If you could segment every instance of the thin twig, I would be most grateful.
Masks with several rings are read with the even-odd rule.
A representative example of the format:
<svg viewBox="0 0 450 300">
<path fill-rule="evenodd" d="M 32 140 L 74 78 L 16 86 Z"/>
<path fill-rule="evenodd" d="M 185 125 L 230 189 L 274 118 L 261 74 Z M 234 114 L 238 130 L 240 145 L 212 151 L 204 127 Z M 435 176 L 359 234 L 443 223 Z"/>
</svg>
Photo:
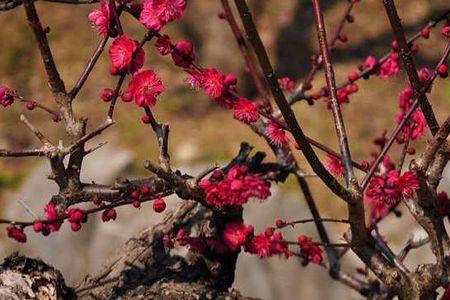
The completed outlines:
<svg viewBox="0 0 450 300">
<path fill-rule="evenodd" d="M 86 67 L 75 85 L 71 91 L 70 94 L 71 99 L 74 99 L 88 78 L 103 51 L 108 40 L 109 36 L 105 36 L 99 43 L 94 53 L 90 59 Z"/>
<path fill-rule="evenodd" d="M 418 107 L 420 102 L 416 99 L 411 105 L 411 106 L 403 118 L 394 130 L 382 150 L 377 157 L 363 180 L 361 185 L 364 191 L 367 186 L 382 160 L 392 145 L 396 138 L 411 116 Z M 429 91 L 434 81 L 437 77 L 437 71 L 438 67 L 444 63 L 448 58 L 450 54 L 450 40 L 447 44 L 443 54 L 441 58 L 434 68 L 433 74 L 423 87 L 423 91 Z"/>
<path fill-rule="evenodd" d="M 72 153 L 79 147 L 83 145 L 84 145 L 84 143 L 88 141 L 94 137 L 100 134 L 106 129 L 115 123 L 112 119 L 108 118 L 103 124 L 98 127 L 75 142 L 65 151 L 68 153 Z"/>
<path fill-rule="evenodd" d="M 408 153 L 408 148 L 410 144 L 411 138 L 411 131 L 412 130 L 408 131 L 406 139 L 404 142 L 401 155 L 399 161 L 397 169 L 401 174 L 405 161 L 406 157 Z"/>
<path fill-rule="evenodd" d="M 54 116 L 59 117 L 60 115 L 59 113 L 52 109 L 46 106 L 35 101 L 26 99 L 21 96 L 16 96 L 18 97 L 14 98 L 21 102 L 26 103 L 33 103 L 34 106 L 43 110 Z"/>
<path fill-rule="evenodd" d="M 297 175 L 296 176 L 297 181 L 304 196 L 309 209 L 313 218 L 311 219 L 300 220 L 287 222 L 286 225 L 292 225 L 311 222 L 314 222 L 320 238 L 321 242 L 329 244 L 330 240 L 328 233 L 323 223 L 327 221 L 334 222 L 330 219 L 322 218 L 312 194 L 307 181 L 303 178 Z M 334 247 L 327 246 L 325 249 L 330 266 L 330 276 L 337 279 L 339 270 L 340 270 L 339 255 L 337 251 Z"/>
<path fill-rule="evenodd" d="M 258 75 L 256 74 L 255 69 L 254 63 L 250 51 L 239 27 L 234 16 L 229 4 L 228 0 L 221 0 L 222 5 L 226 19 L 231 29 L 237 43 L 244 59 L 246 64 L 247 70 L 250 75 L 261 98 L 268 102 L 266 91 L 262 82 Z"/>
<path fill-rule="evenodd" d="M 45 148 L 45 147 L 43 148 L 27 150 L 12 150 L 0 149 L 0 157 L 25 157 L 40 156 L 44 156 L 48 154 L 50 150 Z"/>
<path fill-rule="evenodd" d="M 65 87 L 64 83 L 60 77 L 59 73 L 55 64 L 52 53 L 50 49 L 46 34 L 42 26 L 39 18 L 35 8 L 34 1 L 32 0 L 23 0 L 23 3 L 29 24 L 33 31 L 39 47 L 49 81 L 49 85 L 54 93 L 65 93 Z"/>
<path fill-rule="evenodd" d="M 26 125 L 29 130 L 33 132 L 33 133 L 39 140 L 43 145 L 52 145 L 52 144 L 48 138 L 46 137 L 33 125 L 31 123 L 25 116 L 26 115 L 21 114 L 20 116 L 20 120 Z"/>
<path fill-rule="evenodd" d="M 339 104 L 335 80 L 334 69 L 332 65 L 329 51 L 325 26 L 323 17 L 320 6 L 320 0 L 313 0 L 313 4 L 314 10 L 319 43 L 325 71 L 325 75 L 329 93 L 336 131 L 339 141 L 340 148 L 342 156 L 342 161 L 345 171 L 347 187 L 349 187 L 351 181 L 356 179 L 353 172 L 352 163 L 345 126 Z"/>
<path fill-rule="evenodd" d="M 351 194 L 329 173 L 320 161 L 305 136 L 301 128 L 280 87 L 265 49 L 254 23 L 252 17 L 245 0 L 235 0 L 235 2 L 245 29 L 247 37 L 254 49 L 260 65 L 266 79 L 269 84 L 272 94 L 286 122 L 291 130 L 296 141 L 301 146 L 301 150 L 312 167 L 314 171 L 331 190 L 343 199 L 347 200 L 351 198 Z"/>
<path fill-rule="evenodd" d="M 365 68 L 361 71 L 358 72 L 358 77 L 354 81 L 347 80 L 337 85 L 338 90 L 349 85 L 354 83 L 367 76 L 374 74 L 374 71 L 380 67 L 384 62 L 388 60 L 392 53 L 391 51 L 386 54 L 379 59 L 378 59 L 376 64 L 369 68 Z M 434 19 L 429 21 L 424 28 L 429 29 L 435 27 L 439 23 L 447 19 L 450 14 L 450 9 L 449 9 Z M 322 87 L 319 91 L 308 96 L 304 95 L 303 96 L 304 99 L 318 99 L 327 95 L 325 91 Z M 419 31 L 408 39 L 408 45 L 410 46 L 417 40 L 422 37 L 421 31 Z M 295 100 L 293 103 L 289 103 L 291 104 L 295 103 Z"/>
<path fill-rule="evenodd" d="M 439 128 L 439 125 L 436 119 L 435 115 L 426 95 L 426 91 L 422 89 L 422 85 L 420 82 L 419 78 L 411 50 L 406 39 L 402 24 L 393 0 L 382 0 L 396 39 L 399 46 L 400 55 L 416 98 L 419 102 L 422 111 L 426 119 L 432 134 L 436 134 Z"/>
<path fill-rule="evenodd" d="M 288 100 L 289 103 L 292 104 L 304 98 L 304 92 L 311 83 L 314 77 L 317 72 L 322 66 L 323 61 L 321 55 L 318 55 L 317 63 L 313 65 L 310 71 L 299 87 L 297 88 L 295 92 L 291 94 Z M 343 30 L 345 24 L 346 24 L 348 16 L 349 16 L 356 2 L 350 1 L 347 5 L 346 9 L 343 14 L 339 22 L 336 30 L 328 45 L 328 49 L 333 49 Z"/>
</svg>

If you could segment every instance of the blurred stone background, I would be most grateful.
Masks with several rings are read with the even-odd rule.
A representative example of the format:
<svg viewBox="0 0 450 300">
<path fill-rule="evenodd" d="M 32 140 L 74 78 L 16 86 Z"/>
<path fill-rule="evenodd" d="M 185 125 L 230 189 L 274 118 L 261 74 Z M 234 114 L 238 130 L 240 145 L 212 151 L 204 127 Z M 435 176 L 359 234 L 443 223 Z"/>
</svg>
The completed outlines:
<svg viewBox="0 0 450 300">
<path fill-rule="evenodd" d="M 162 78 L 167 90 L 155 110 L 156 115 L 171 126 L 170 148 L 173 164 L 186 172 L 196 173 L 215 162 L 225 162 L 237 152 L 241 141 L 248 141 L 258 150 L 270 152 L 267 146 L 245 126 L 232 119 L 231 113 L 217 106 L 200 92 L 191 91 L 183 82 L 186 76 L 172 66 L 169 58 L 159 56 L 150 44 L 146 46 L 147 67 L 155 70 Z M 139 209 L 121 208 L 117 222 L 103 224 L 95 216 L 79 233 L 72 233 L 66 224 L 61 231 L 44 239 L 31 233 L 27 245 L 19 245 L 7 239 L 2 230 L 0 234 L 0 251 L 2 258 L 17 249 L 26 254 L 41 257 L 61 269 L 70 283 L 76 283 L 85 273 L 97 268 L 114 248 L 120 245 L 133 234 L 157 222 L 162 217 L 153 213 L 149 204 Z M 300 79 L 309 72 L 309 57 L 317 51 L 311 1 L 301 0 L 250 0 L 263 39 L 279 75 Z M 302 267 L 298 261 L 275 258 L 263 261 L 243 253 L 239 259 L 235 285 L 243 294 L 268 299 L 360 299 L 357 294 L 329 278 L 325 270 L 313 265 Z M 157 159 L 157 150 L 153 133 L 140 122 L 141 112 L 132 104 L 118 103 L 117 124 L 94 142 L 109 141 L 108 145 L 94 153 L 86 160 L 83 179 L 107 184 L 119 176 L 137 177 L 145 173 L 142 167 L 143 159 Z M 216 17 L 220 10 L 219 1 L 191 0 L 183 22 L 167 26 L 167 33 L 175 40 L 186 38 L 194 42 L 201 66 L 217 66 L 222 72 L 232 72 L 239 76 L 239 91 L 251 98 L 255 92 L 243 70 L 243 60 L 226 23 Z M 0 84 L 6 84 L 18 90 L 21 95 L 52 105 L 38 52 L 26 22 L 22 7 L 8 12 L 0 12 Z M 366 160 L 373 149 L 372 139 L 386 130 L 392 130 L 398 106 L 398 94 L 407 81 L 401 73 L 390 81 L 382 81 L 377 78 L 359 84 L 360 90 L 344 108 L 354 160 Z M 69 88 L 75 82 L 97 44 L 98 38 L 87 22 L 87 14 L 97 5 L 77 6 L 37 3 L 44 24 L 52 28 L 49 37 L 60 72 Z M 45 178 L 49 171 L 46 161 L 39 159 L 0 159 L 0 211 L 4 217 L 30 218 L 17 200 L 22 199 L 39 214 L 56 187 Z M 350 38 L 348 43 L 339 45 L 333 57 L 338 81 L 345 80 L 346 74 L 370 55 L 381 56 L 388 51 L 392 36 L 380 1 L 361 1 L 354 10 L 355 24 L 346 25 L 345 34 Z M 289 180 L 285 185 L 273 187 L 273 197 L 264 204 L 252 203 L 245 208 L 245 220 L 259 231 L 273 224 L 275 219 L 298 219 L 311 217 L 294 182 Z M 34 123 L 54 141 L 60 140 L 63 130 L 61 124 L 55 124 L 39 111 L 27 112 L 21 104 L 1 109 L 0 148 L 12 149 L 31 148 L 38 144 L 18 120 L 19 114 L 24 111 Z M 116 79 L 109 76 L 107 54 L 103 56 L 76 102 L 76 113 L 89 117 L 89 128 L 93 128 L 103 121 L 108 107 L 97 96 L 101 88 L 113 86 Z M 296 106 L 296 112 L 307 134 L 337 149 L 331 114 L 321 102 L 311 107 L 301 103 Z M 397 0 L 407 33 L 411 34 L 419 30 L 427 20 L 448 5 L 447 0 Z M 404 213 L 402 219 L 391 217 L 384 221 L 381 228 L 395 251 L 399 251 L 415 226 L 408 214 Z M 317 179 L 309 179 L 315 197 L 324 216 L 345 218 L 346 213 L 341 202 L 331 195 Z M 419 43 L 420 52 L 417 57 L 420 66 L 433 66 L 444 48 L 443 39 L 434 30 L 430 39 Z M 450 102 L 450 81 L 438 80 L 430 98 L 440 119 L 446 116 Z M 348 1 L 323 1 L 327 26 L 332 33 Z M 407 261 L 410 266 L 433 258 L 425 247 L 415 252 Z M 139 40 L 144 31 L 130 19 L 125 17 L 125 31 Z M 352 272 L 361 263 L 350 254 L 344 258 L 344 269 Z M 291 235 L 302 233 L 317 236 L 313 224 L 295 228 Z M 338 240 L 346 226 L 328 225 L 330 231 Z M 315 89 L 323 84 L 323 75 L 318 74 Z M 449 170 L 445 178 L 443 189 L 448 191 Z M 178 200 L 170 197 L 169 208 L 175 207 Z M 419 151 L 423 146 L 423 140 L 413 144 Z M 400 149 L 395 148 L 392 156 L 399 155 Z"/>
</svg>

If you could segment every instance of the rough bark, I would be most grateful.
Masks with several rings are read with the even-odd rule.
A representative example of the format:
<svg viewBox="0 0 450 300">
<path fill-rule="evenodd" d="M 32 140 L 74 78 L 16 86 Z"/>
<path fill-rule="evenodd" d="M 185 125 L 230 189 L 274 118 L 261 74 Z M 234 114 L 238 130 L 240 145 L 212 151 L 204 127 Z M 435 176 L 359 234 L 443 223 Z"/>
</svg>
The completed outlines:
<svg viewBox="0 0 450 300">
<path fill-rule="evenodd" d="M 162 240 L 163 235 L 175 234 L 181 227 L 191 235 L 206 238 L 215 238 L 219 228 L 226 222 L 242 218 L 242 211 L 238 210 L 233 214 L 220 215 L 193 201 L 184 201 L 177 211 L 168 213 L 162 222 L 141 232 L 127 241 L 122 248 L 109 258 L 103 268 L 92 275 L 88 275 L 73 289 L 66 286 L 63 278 L 60 272 L 40 260 L 14 255 L 6 259 L 1 266 L 0 279 L 0 298 L 23 299 L 207 299 L 252 299 L 242 296 L 238 291 L 229 290 L 234 280 L 234 273 L 238 253 L 219 254 L 208 251 L 197 253 L 180 248 L 169 249 Z"/>
<path fill-rule="evenodd" d="M 64 279 L 61 273 L 57 270 L 38 259 L 28 258 L 15 253 L 5 259 L 3 263 L 0 267 L 0 299 L 7 299 L 17 300 L 28 299 L 76 299 L 73 289 L 66 286 Z"/>
</svg>

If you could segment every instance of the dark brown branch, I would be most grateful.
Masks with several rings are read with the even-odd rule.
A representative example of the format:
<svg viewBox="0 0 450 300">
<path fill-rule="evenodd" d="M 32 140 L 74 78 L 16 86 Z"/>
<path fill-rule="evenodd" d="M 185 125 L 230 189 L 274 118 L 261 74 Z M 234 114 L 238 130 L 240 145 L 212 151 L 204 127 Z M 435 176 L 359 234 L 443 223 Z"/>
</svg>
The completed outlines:
<svg viewBox="0 0 450 300">
<path fill-rule="evenodd" d="M 170 171 L 170 156 L 168 150 L 169 125 L 160 123 L 156 120 L 150 108 L 146 107 L 144 109 L 147 117 L 149 118 L 151 126 L 156 136 L 159 148 L 160 153 L 159 158 L 160 165 L 165 171 Z"/>
<path fill-rule="evenodd" d="M 72 153 L 79 147 L 91 139 L 100 134 L 109 127 L 115 123 L 112 119 L 108 118 L 104 123 L 95 129 L 91 132 L 82 137 L 78 140 L 73 143 L 66 151 L 68 153 Z"/>
<path fill-rule="evenodd" d="M 312 222 L 314 222 L 318 232 L 321 242 L 329 245 L 330 241 L 329 236 L 323 222 L 325 219 L 320 217 L 321 216 L 311 192 L 308 184 L 306 180 L 296 174 L 296 178 L 304 196 L 309 209 L 313 217 Z M 334 247 L 326 246 L 325 248 L 330 267 L 330 276 L 336 279 L 340 268 L 339 259 L 339 255 Z M 301 220 L 297 221 L 286 222 L 291 225 L 309 222 L 311 220 Z M 337 221 L 335 220 L 329 220 L 332 221 Z"/>
<path fill-rule="evenodd" d="M 109 0 L 109 7 L 111 14 L 113 20 L 114 20 L 117 27 L 117 30 L 119 35 L 123 35 L 124 32 L 122 26 L 120 19 L 120 16 L 116 6 L 116 2 L 113 0 Z"/>
<path fill-rule="evenodd" d="M 319 54 L 317 64 L 313 64 L 311 69 L 307 76 L 296 90 L 295 92 L 291 94 L 288 100 L 289 103 L 292 104 L 302 99 L 306 96 L 304 94 L 306 87 L 310 86 L 313 79 L 318 70 L 322 67 L 323 62 L 322 58 Z M 347 5 L 346 9 L 339 22 L 337 26 L 337 30 L 335 32 L 328 45 L 328 49 L 333 49 L 343 30 L 344 26 L 347 21 L 347 18 L 350 14 L 356 2 L 350 1 Z"/>
<path fill-rule="evenodd" d="M 408 148 L 410 144 L 411 140 L 411 132 L 410 130 L 407 134 L 406 140 L 404 142 L 400 158 L 398 163 L 397 170 L 401 173 L 402 170 L 408 153 Z"/>
<path fill-rule="evenodd" d="M 40 156 L 44 156 L 51 152 L 47 149 L 39 148 L 41 149 L 23 150 L 12 150 L 0 149 L 0 157 L 27 157 Z"/>
<path fill-rule="evenodd" d="M 371 166 L 368 172 L 364 178 L 361 184 L 363 190 L 365 190 L 369 184 L 370 180 L 375 173 L 378 167 L 382 160 L 393 144 L 396 138 L 411 116 L 417 108 L 418 108 L 419 104 L 418 100 L 415 100 L 403 118 L 400 122 L 396 127 L 386 143 L 383 148 L 378 155 L 375 161 Z"/>
<path fill-rule="evenodd" d="M 354 83 L 361 79 L 374 74 L 374 71 L 379 68 L 382 64 L 388 60 L 392 53 L 393 52 L 389 52 L 379 59 L 378 59 L 376 64 L 370 68 L 365 68 L 361 71 L 358 72 L 358 78 L 354 81 L 347 80 L 341 83 L 337 86 L 338 90 L 344 87 Z M 441 14 L 437 17 L 431 20 L 426 24 L 424 28 L 429 29 L 433 28 L 439 23 L 446 20 L 450 14 L 450 10 L 446 10 L 445 12 Z M 318 99 L 318 98 L 326 96 L 326 91 L 322 88 L 319 92 L 307 96 L 302 94 L 302 98 L 297 99 L 296 101 L 290 102 L 290 105 L 294 103 L 298 100 L 304 99 L 308 100 L 314 98 Z M 421 31 L 419 31 L 408 39 L 408 45 L 410 46 L 417 40 L 422 37 Z"/>
<path fill-rule="evenodd" d="M 254 83 L 260 97 L 266 101 L 268 101 L 265 89 L 263 84 L 259 77 L 256 73 L 254 63 L 249 49 L 240 29 L 237 23 L 230 6 L 228 0 L 221 0 L 222 5 L 226 19 L 231 29 L 244 59 L 249 73 Z"/>
<path fill-rule="evenodd" d="M 105 205 L 85 210 L 84 212 L 88 215 L 94 214 L 109 209 L 133 204 L 133 200 L 129 199 L 119 201 L 115 202 Z M 0 224 L 8 224 L 19 225 L 25 227 L 31 226 L 37 221 L 21 221 L 6 219 L 0 219 Z M 169 196 L 172 192 L 166 192 L 168 193 L 154 194 L 149 197 L 140 199 L 141 203 L 152 201 L 159 198 Z M 50 221 L 46 220 L 39 220 L 44 224 L 51 224 L 57 222 L 63 221 L 69 218 L 69 216 L 67 213 L 62 214 L 55 220 Z"/>
<path fill-rule="evenodd" d="M 419 106 L 419 102 L 417 98 L 416 99 L 406 113 L 404 117 L 394 130 L 380 153 L 366 175 L 362 182 L 362 187 L 364 191 L 369 183 L 371 178 L 374 174 L 382 160 L 392 145 L 398 135 L 401 131 L 403 127 L 407 124 L 409 119 L 414 112 Z M 450 42 L 448 42 L 441 58 L 435 67 L 433 73 L 431 77 L 422 88 L 425 92 L 430 90 L 434 81 L 437 77 L 438 73 L 437 72 L 438 67 L 446 61 L 450 54 Z"/>
<path fill-rule="evenodd" d="M 41 133 L 39 129 L 36 128 L 25 116 L 24 114 L 20 115 L 20 120 L 26 125 L 29 130 L 33 132 L 33 133 L 39 140 L 43 145 L 47 146 L 51 146 L 52 144 L 48 138 L 43 134 Z"/>
<path fill-rule="evenodd" d="M 411 50 L 406 39 L 402 24 L 393 0 L 382 0 L 396 39 L 399 45 L 400 56 L 408 76 L 409 80 L 414 91 L 415 98 L 418 99 L 421 109 L 427 119 L 428 125 L 433 135 L 438 131 L 439 125 L 434 114 L 431 104 L 430 104 L 426 95 L 426 91 L 422 89 L 422 85 L 420 82 Z"/>
<path fill-rule="evenodd" d="M 126 73 L 122 73 L 124 74 L 121 74 L 114 90 L 110 106 L 108 112 L 108 117 L 112 119 L 113 118 L 115 106 L 118 98 L 119 97 L 121 88 L 126 76 Z"/>
<path fill-rule="evenodd" d="M 444 144 L 450 133 L 450 115 L 443 124 L 430 142 L 428 142 L 427 146 L 420 158 L 415 161 L 415 168 L 418 168 L 424 171 L 426 171 L 431 163 L 435 157 L 438 150 Z"/>
<path fill-rule="evenodd" d="M 2 11 L 6 11 L 11 10 L 23 4 L 23 0 L 4 0 L 0 1 L 0 12 Z M 73 5 L 82 4 L 91 4 L 100 2 L 100 0 L 43 0 L 41 1 L 48 2 L 66 4 L 75 4 Z"/>
<path fill-rule="evenodd" d="M 303 153 L 315 172 L 330 189 L 342 199 L 347 200 L 351 198 L 351 194 L 329 173 L 320 161 L 306 138 L 303 132 L 278 83 L 264 46 L 257 31 L 250 12 L 245 0 L 235 0 L 235 2 L 245 29 L 247 37 L 253 47 L 259 62 L 260 66 L 269 85 L 273 96 L 280 110 L 296 141 L 300 146 Z"/>
<path fill-rule="evenodd" d="M 88 78 L 94 67 L 100 56 L 103 52 L 105 46 L 107 42 L 109 37 L 105 36 L 99 43 L 94 53 L 90 59 L 85 69 L 81 75 L 77 82 L 71 91 L 70 94 L 71 99 L 74 99 Z"/>
<path fill-rule="evenodd" d="M 315 16 L 316 26 L 321 53 L 322 58 L 325 71 L 325 75 L 329 93 L 336 131 L 339 141 L 340 148 L 342 156 L 342 161 L 345 171 L 347 187 L 349 186 L 351 180 L 356 180 L 353 171 L 351 156 L 349 148 L 347 136 L 338 98 L 337 93 L 334 71 L 331 61 L 324 21 L 320 6 L 319 0 L 313 0 L 313 4 Z"/>
<path fill-rule="evenodd" d="M 35 8 L 34 1 L 32 0 L 23 0 L 23 2 L 29 25 L 33 31 L 39 47 L 43 62 L 44 62 L 49 84 L 53 93 L 65 93 L 65 87 L 64 83 L 60 77 L 59 73 L 55 64 L 52 53 L 50 49 L 46 34 L 42 26 L 39 18 Z"/>
</svg>

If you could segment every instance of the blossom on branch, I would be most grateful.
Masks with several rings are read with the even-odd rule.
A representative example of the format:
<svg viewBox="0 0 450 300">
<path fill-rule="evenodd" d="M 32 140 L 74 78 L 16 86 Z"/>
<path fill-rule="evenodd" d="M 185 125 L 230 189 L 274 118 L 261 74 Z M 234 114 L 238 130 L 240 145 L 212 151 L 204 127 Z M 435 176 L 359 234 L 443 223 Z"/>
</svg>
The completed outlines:
<svg viewBox="0 0 450 300">
<path fill-rule="evenodd" d="M 88 16 L 88 18 L 93 27 L 97 30 L 98 34 L 104 37 L 108 35 L 111 20 L 110 19 L 111 16 L 109 6 L 105 1 L 101 1 L 100 6 L 100 10 L 95 10 L 91 12 Z"/>
<path fill-rule="evenodd" d="M 383 174 L 374 176 L 370 182 L 366 192 L 366 198 L 369 198 L 368 202 L 380 202 L 391 205 L 395 204 L 403 198 L 411 198 L 419 186 L 419 181 L 415 173 L 411 171 L 405 172 L 401 177 L 398 170 L 394 170 Z"/>
<path fill-rule="evenodd" d="M 13 239 L 21 243 L 26 243 L 27 239 L 27 237 L 22 228 L 18 227 L 14 225 L 12 225 L 6 228 L 6 229 L 8 237 Z"/>
<path fill-rule="evenodd" d="M 266 132 L 270 140 L 270 141 L 273 145 L 280 146 L 287 145 L 290 141 L 284 130 L 281 126 L 276 123 L 272 121 L 270 121 L 267 127 Z"/>
<path fill-rule="evenodd" d="M 147 29 L 151 30 L 158 31 L 165 25 L 169 22 L 180 19 L 184 12 L 187 5 L 187 0 L 146 0 L 143 5 L 143 8 L 140 15 L 140 22 L 145 25 Z"/>
<path fill-rule="evenodd" d="M 125 35 L 122 35 L 113 41 L 109 50 L 109 56 L 111 61 L 110 72 L 113 75 L 117 75 L 124 72 L 129 72 L 133 73 L 142 67 L 144 63 L 145 55 L 144 51 L 139 47 L 139 43 Z"/>
<path fill-rule="evenodd" d="M 122 95 L 122 99 L 127 102 L 133 100 L 134 100 L 137 105 L 141 107 L 153 107 L 156 103 L 157 97 L 163 93 L 165 89 L 161 81 L 157 76 L 154 71 L 150 70 L 147 70 L 134 73 L 131 81 L 129 82 L 127 91 Z"/>
<path fill-rule="evenodd" d="M 178 41 L 174 46 L 166 42 L 165 49 L 161 49 L 162 45 L 159 46 L 160 53 L 170 52 L 175 65 L 184 68 L 189 68 L 192 63 L 195 59 L 195 55 L 194 48 L 193 44 L 189 41 L 185 40 Z M 169 46 L 172 50 L 167 49 Z M 161 44 L 165 41 L 160 41 Z"/>
<path fill-rule="evenodd" d="M 300 254 L 302 258 L 304 263 L 312 262 L 318 264 L 322 262 L 323 258 L 323 252 L 321 248 L 317 245 L 313 243 L 312 238 L 303 235 L 299 235 L 301 236 L 298 236 L 297 241 L 300 247 Z"/>
<path fill-rule="evenodd" d="M 17 91 L 6 86 L 0 86 L 0 105 L 6 107 L 14 103 L 14 99 L 17 95 Z"/>
<path fill-rule="evenodd" d="M 236 165 L 231 168 L 225 177 L 222 173 L 215 172 L 211 178 L 202 180 L 199 185 L 206 192 L 206 202 L 211 205 L 214 205 L 218 207 L 240 206 L 248 202 L 249 198 L 256 198 L 261 200 L 265 200 L 271 195 L 270 190 L 270 184 L 268 181 L 261 179 L 259 175 L 255 174 L 250 174 L 247 167 Z"/>
<path fill-rule="evenodd" d="M 259 118 L 258 105 L 244 98 L 240 99 L 234 103 L 233 107 L 234 113 L 234 118 L 238 120 L 248 124 L 256 122 Z"/>
<path fill-rule="evenodd" d="M 331 154 L 327 154 L 326 156 L 327 162 L 326 160 L 325 166 L 330 173 L 336 176 L 341 176 L 341 177 L 345 175 L 345 172 L 344 167 L 340 158 L 336 156 Z"/>
<path fill-rule="evenodd" d="M 52 202 L 48 204 L 44 207 L 45 214 L 46 212 L 47 220 L 49 221 L 49 225 L 48 225 L 50 232 L 54 232 L 59 230 L 63 222 L 62 220 L 59 220 L 59 214 L 57 210 L 56 205 Z"/>
<path fill-rule="evenodd" d="M 392 76 L 397 74 L 398 73 L 400 69 L 400 65 L 399 56 L 398 52 L 393 52 L 385 62 L 380 66 L 378 72 L 379 72 L 379 76 L 382 80 L 387 79 Z"/>
<path fill-rule="evenodd" d="M 225 227 L 222 235 L 224 243 L 233 251 L 237 251 L 238 248 L 246 243 L 251 235 L 253 235 L 254 230 L 253 226 L 246 225 L 241 222 L 233 222 L 225 225 Z"/>
</svg>

